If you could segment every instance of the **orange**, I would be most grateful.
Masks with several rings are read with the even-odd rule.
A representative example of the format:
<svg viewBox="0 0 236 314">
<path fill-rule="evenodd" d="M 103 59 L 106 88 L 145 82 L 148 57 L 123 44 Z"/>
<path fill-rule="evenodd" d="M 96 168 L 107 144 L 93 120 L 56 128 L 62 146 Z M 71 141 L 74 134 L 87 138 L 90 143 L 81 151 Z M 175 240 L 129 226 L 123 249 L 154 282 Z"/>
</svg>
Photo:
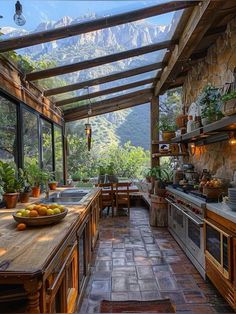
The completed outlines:
<svg viewBox="0 0 236 314">
<path fill-rule="evenodd" d="M 29 217 L 37 217 L 39 215 L 37 211 L 36 210 L 32 210 L 31 212 L 30 210 Z"/>
<path fill-rule="evenodd" d="M 17 227 L 18 231 L 22 231 L 26 229 L 26 224 L 22 223 L 18 224 Z"/>
<path fill-rule="evenodd" d="M 38 210 L 41 206 L 42 205 L 35 205 L 34 208 L 34 210 Z"/>
<path fill-rule="evenodd" d="M 37 210 L 37 211 L 40 216 L 48 215 L 47 214 L 47 207 L 43 206 L 41 207 Z"/>
</svg>

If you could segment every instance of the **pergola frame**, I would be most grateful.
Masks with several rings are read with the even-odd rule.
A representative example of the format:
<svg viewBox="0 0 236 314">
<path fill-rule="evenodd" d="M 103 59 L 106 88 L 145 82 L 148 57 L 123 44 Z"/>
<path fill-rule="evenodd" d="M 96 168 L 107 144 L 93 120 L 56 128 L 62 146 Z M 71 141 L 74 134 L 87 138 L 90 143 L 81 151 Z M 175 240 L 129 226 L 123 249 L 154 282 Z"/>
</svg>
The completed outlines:
<svg viewBox="0 0 236 314">
<path fill-rule="evenodd" d="M 210 44 L 210 39 L 201 50 L 197 49 L 199 43 L 206 39 L 217 36 L 224 32 L 228 21 L 235 14 L 236 8 L 232 1 L 232 7 L 224 9 L 225 2 L 221 1 L 207 0 L 202 1 L 173 1 L 154 6 L 95 20 L 68 26 L 11 39 L 5 40 L 0 42 L 0 53 L 25 47 L 95 31 L 174 11 L 186 9 L 182 15 L 171 40 L 134 49 L 77 63 L 29 73 L 24 79 L 32 81 L 82 70 L 148 53 L 157 51 L 163 49 L 168 49 L 161 63 L 151 64 L 134 69 L 109 75 L 107 76 L 76 83 L 43 91 L 44 96 L 50 96 L 78 90 L 87 87 L 114 81 L 161 69 L 155 77 L 138 81 L 101 90 L 92 94 L 73 97 L 55 102 L 55 105 L 62 108 L 66 105 L 122 91 L 152 83 L 152 88 L 145 89 L 100 101 L 95 101 L 92 106 L 84 105 L 76 107 L 72 109 L 63 110 L 65 121 L 72 121 L 127 108 L 146 103 L 151 101 L 151 118 L 152 124 L 158 122 L 159 112 L 159 95 L 165 92 L 166 90 L 183 84 L 185 76 L 195 61 L 205 57 Z M 151 132 L 152 140 L 157 140 L 157 131 L 153 126 Z M 214 26 L 214 22 L 221 21 L 222 17 L 226 17 L 224 25 Z M 153 160 L 151 164 L 156 165 L 159 161 Z M 88 114 L 88 109 L 92 109 L 92 113 Z M 152 152 L 155 153 L 152 145 Z"/>
</svg>

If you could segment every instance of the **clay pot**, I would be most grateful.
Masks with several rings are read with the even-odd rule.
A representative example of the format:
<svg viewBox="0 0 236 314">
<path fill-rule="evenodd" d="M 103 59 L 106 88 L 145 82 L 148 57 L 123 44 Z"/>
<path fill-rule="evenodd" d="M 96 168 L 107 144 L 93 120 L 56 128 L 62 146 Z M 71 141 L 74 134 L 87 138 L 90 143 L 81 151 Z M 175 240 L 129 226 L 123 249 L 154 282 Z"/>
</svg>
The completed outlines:
<svg viewBox="0 0 236 314">
<path fill-rule="evenodd" d="M 52 183 L 48 183 L 49 189 L 52 190 L 56 190 L 58 183 L 56 182 L 50 182 Z"/>
<path fill-rule="evenodd" d="M 3 196 L 3 198 L 6 204 L 6 208 L 8 209 L 15 208 L 18 200 L 19 194 L 20 193 L 5 193 Z"/>
<path fill-rule="evenodd" d="M 40 196 L 41 192 L 40 187 L 35 186 L 37 187 L 32 187 L 32 197 L 35 197 L 36 198 Z"/>
<path fill-rule="evenodd" d="M 162 137 L 163 141 L 171 141 L 171 139 L 175 137 L 175 132 L 163 131 L 162 133 Z"/>
<path fill-rule="evenodd" d="M 23 192 L 21 193 L 20 194 L 19 199 L 21 203 L 28 203 L 29 202 L 30 194 L 32 193 L 28 192 Z"/>
</svg>

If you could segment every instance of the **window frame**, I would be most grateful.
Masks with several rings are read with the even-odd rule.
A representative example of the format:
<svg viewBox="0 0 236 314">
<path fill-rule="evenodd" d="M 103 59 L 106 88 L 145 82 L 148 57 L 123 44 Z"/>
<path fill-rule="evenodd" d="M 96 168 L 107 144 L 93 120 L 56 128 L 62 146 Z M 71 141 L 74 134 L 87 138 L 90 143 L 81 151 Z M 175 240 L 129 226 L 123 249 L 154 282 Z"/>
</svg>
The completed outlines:
<svg viewBox="0 0 236 314">
<path fill-rule="evenodd" d="M 33 108 L 24 103 L 8 93 L 1 88 L 0 89 L 0 96 L 15 104 L 16 106 L 16 132 L 17 154 L 16 158 L 17 162 L 17 168 L 22 168 L 24 164 L 24 152 L 23 129 L 22 127 L 23 123 L 23 110 L 28 111 L 36 115 L 37 119 L 38 133 L 39 159 L 39 164 L 42 169 L 43 162 L 42 157 L 43 152 L 42 125 L 42 119 L 50 123 L 51 127 L 52 137 L 52 153 L 53 171 L 55 171 L 56 162 L 55 159 L 55 146 L 54 131 L 55 125 L 61 129 L 62 145 L 62 154 L 63 180 L 65 185 L 65 170 L 66 168 L 64 155 L 65 147 L 64 137 L 65 131 L 65 124 L 60 125 L 42 114 Z"/>
</svg>

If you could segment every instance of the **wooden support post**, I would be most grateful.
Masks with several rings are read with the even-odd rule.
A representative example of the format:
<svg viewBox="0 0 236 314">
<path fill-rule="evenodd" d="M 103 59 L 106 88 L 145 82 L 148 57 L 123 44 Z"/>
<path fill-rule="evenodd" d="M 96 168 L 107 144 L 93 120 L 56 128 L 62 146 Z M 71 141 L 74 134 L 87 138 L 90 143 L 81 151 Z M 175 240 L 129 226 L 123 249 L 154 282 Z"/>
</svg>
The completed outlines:
<svg viewBox="0 0 236 314">
<path fill-rule="evenodd" d="M 151 100 L 150 109 L 151 119 L 150 117 L 151 131 L 151 167 L 154 167 L 159 165 L 160 163 L 160 161 L 158 157 L 153 158 L 152 155 L 159 152 L 159 147 L 157 144 L 153 144 L 154 140 L 156 143 L 159 139 L 158 123 L 159 119 L 159 97 L 153 96 Z"/>
</svg>

